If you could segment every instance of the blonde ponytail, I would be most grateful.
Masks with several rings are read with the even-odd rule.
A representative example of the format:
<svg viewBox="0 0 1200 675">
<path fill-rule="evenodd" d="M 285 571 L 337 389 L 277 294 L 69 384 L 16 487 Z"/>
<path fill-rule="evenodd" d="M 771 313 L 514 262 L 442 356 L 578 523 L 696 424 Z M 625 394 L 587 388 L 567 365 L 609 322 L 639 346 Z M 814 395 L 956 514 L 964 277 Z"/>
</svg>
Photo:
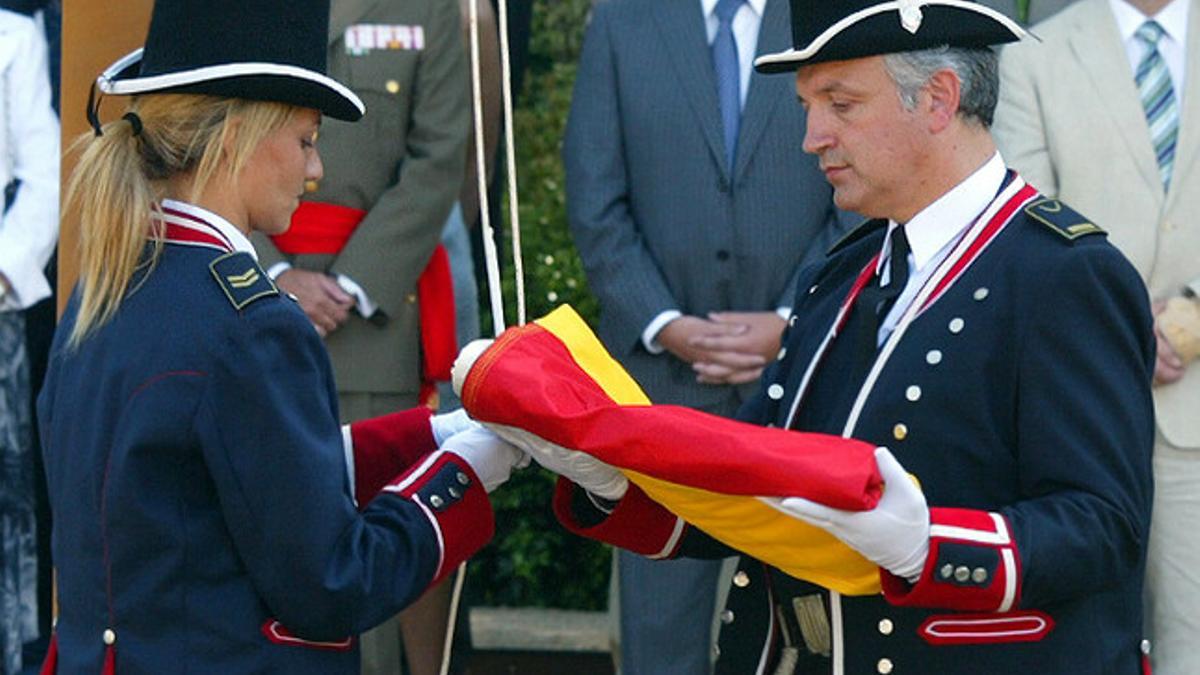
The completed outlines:
<svg viewBox="0 0 1200 675">
<path fill-rule="evenodd" d="M 68 343 L 75 348 L 95 330 L 113 318 L 126 294 L 136 291 L 129 286 L 139 270 L 144 270 L 143 281 L 152 271 L 161 249 L 154 212 L 166 193 L 170 179 L 183 175 L 189 180 L 187 193 L 177 197 L 194 202 L 214 178 L 236 177 L 260 142 L 269 134 L 287 124 L 297 108 L 282 104 L 183 94 L 153 94 L 134 98 L 129 109 L 141 119 L 140 134 L 125 118 L 105 125 L 98 137 L 89 133 L 76 140 L 72 151 L 83 150 L 66 190 L 65 212 L 79 215 L 79 311 Z"/>
</svg>

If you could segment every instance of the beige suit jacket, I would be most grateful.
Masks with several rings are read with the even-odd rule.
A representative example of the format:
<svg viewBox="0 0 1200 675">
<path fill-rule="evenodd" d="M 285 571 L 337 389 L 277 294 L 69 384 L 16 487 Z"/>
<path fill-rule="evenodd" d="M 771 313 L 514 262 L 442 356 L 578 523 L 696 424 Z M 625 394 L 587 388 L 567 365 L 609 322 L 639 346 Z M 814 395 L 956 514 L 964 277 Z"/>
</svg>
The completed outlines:
<svg viewBox="0 0 1200 675">
<path fill-rule="evenodd" d="M 1028 40 L 1005 47 L 1001 56 L 1001 92 L 993 133 L 1007 162 L 1043 193 L 1061 199 L 1096 222 L 1137 267 L 1155 300 L 1176 296 L 1185 285 L 1200 287 L 1200 0 L 1191 0 L 1187 45 L 1188 64 L 1173 178 L 1169 191 L 1164 195 L 1146 121 L 1127 58 L 1108 0 L 1080 0 L 1032 30 L 1042 41 Z M 1154 388 L 1159 429 L 1169 442 L 1179 447 L 1200 448 L 1200 363 L 1194 361 L 1180 382 Z"/>
</svg>

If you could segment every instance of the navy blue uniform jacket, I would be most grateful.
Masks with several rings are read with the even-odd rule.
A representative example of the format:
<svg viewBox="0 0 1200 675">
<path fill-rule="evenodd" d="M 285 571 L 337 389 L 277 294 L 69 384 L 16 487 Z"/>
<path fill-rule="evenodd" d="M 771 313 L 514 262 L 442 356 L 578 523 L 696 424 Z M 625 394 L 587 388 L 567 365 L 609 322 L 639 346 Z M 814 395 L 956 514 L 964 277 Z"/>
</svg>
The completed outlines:
<svg viewBox="0 0 1200 675">
<path fill-rule="evenodd" d="M 98 675 L 110 646 L 118 674 L 219 673 L 347 674 L 360 672 L 355 635 L 396 613 L 491 537 L 492 513 L 479 479 L 459 457 L 433 450 L 426 414 L 417 413 L 417 426 L 390 439 L 385 436 L 405 424 L 402 414 L 373 432 L 354 431 L 353 474 L 349 471 L 328 358 L 317 334 L 295 301 L 279 293 L 248 253 L 227 253 L 204 246 L 165 244 L 154 270 L 134 282 L 115 316 L 74 350 L 65 345 L 78 309 L 78 293 L 71 301 L 58 331 L 39 408 L 54 525 L 52 544 L 58 579 L 57 674 Z M 400 443 L 374 458 L 359 447 L 361 439 Z M 361 514 L 351 494 L 356 486 L 363 505 Z M 370 488 L 372 471 L 386 474 Z"/>
<path fill-rule="evenodd" d="M 1134 269 L 1095 227 L 1060 203 L 1033 196 L 943 294 L 910 324 L 871 386 L 853 436 L 888 447 L 921 484 L 932 511 L 930 555 L 921 579 L 914 586 L 883 573 L 884 595 L 845 598 L 744 558 L 734 577 L 721 632 L 718 673 L 771 673 L 787 647 L 795 649 L 796 673 L 936 673 L 940 675 L 1003 673 L 1134 675 L 1141 670 L 1142 580 L 1152 494 L 1150 459 L 1154 431 L 1150 386 L 1155 348 L 1147 293 Z M 800 383 L 856 277 L 882 246 L 886 222 L 865 224 L 823 262 L 802 274 L 792 321 L 779 360 L 764 373 L 761 391 L 740 413 L 743 420 L 785 426 Z M 590 514 L 573 485 L 561 483 L 556 505 L 561 521 L 575 531 L 641 551 L 703 557 L 726 555 L 730 550 L 691 527 L 673 543 L 674 520 L 634 488 L 607 519 Z M 823 394 L 819 386 L 800 401 L 800 411 Z M 835 427 L 802 430 L 841 434 L 840 420 Z M 828 622 L 825 637 L 814 614 Z M 824 382 L 836 387 L 837 373 Z"/>
</svg>

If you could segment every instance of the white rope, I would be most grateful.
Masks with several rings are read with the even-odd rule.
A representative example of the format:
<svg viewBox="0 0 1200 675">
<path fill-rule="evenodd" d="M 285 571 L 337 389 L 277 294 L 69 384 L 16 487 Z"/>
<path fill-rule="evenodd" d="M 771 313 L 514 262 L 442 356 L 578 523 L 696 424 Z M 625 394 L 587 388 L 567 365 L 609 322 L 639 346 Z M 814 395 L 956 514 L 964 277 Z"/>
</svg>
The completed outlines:
<svg viewBox="0 0 1200 675">
<path fill-rule="evenodd" d="M 483 110 L 481 89 L 478 0 L 470 0 L 469 5 L 469 23 L 473 114 L 474 120 L 478 199 L 490 302 L 493 320 L 493 337 L 498 337 L 505 329 L 504 311 L 498 259 L 493 230 L 490 220 L 483 122 Z M 502 8 L 505 0 L 501 0 Z"/>
<path fill-rule="evenodd" d="M 524 325 L 526 321 L 526 305 L 519 219 L 519 204 L 515 155 L 515 142 L 513 126 L 513 102 L 507 12 L 507 0 L 498 0 L 498 20 L 500 44 L 504 130 L 509 203 L 517 308 L 517 325 Z"/>
<path fill-rule="evenodd" d="M 451 660 L 455 629 L 462 591 L 467 571 L 467 564 L 464 560 L 458 568 L 451 597 L 450 612 L 448 617 L 446 633 L 444 640 L 440 675 L 448 675 Z"/>
<path fill-rule="evenodd" d="M 470 0 L 468 13 L 472 96 L 478 200 L 490 302 L 493 320 L 493 336 L 498 337 L 505 329 L 504 311 L 498 257 L 490 215 L 487 179 L 486 147 L 484 131 L 479 33 L 478 0 Z M 511 72 L 507 18 L 507 0 L 499 0 L 497 21 L 500 43 L 505 148 L 516 293 L 518 326 L 526 323 L 526 305 L 519 219 L 519 205 L 515 156 Z M 467 562 L 463 561 L 459 567 L 453 589 L 440 671 L 440 675 L 448 675 L 458 611 L 467 570 Z"/>
</svg>

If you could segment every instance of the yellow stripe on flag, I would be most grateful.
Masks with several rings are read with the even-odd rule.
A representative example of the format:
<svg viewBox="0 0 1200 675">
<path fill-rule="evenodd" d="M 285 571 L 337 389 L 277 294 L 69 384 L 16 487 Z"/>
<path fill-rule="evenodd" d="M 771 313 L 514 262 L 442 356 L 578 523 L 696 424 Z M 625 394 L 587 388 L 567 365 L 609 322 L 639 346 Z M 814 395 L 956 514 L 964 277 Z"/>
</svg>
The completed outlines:
<svg viewBox="0 0 1200 675">
<path fill-rule="evenodd" d="M 622 469 L 623 473 L 655 500 L 683 519 L 726 544 L 779 568 L 794 577 L 806 580 L 847 595 L 867 595 L 880 593 L 879 568 L 823 530 L 781 513 L 752 497 L 719 494 L 660 480 L 635 472 Z M 618 404 L 632 406 L 650 405 L 650 401 L 636 382 L 604 348 L 599 340 L 572 307 L 564 305 L 535 322 L 560 340 L 580 367 Z"/>
</svg>

